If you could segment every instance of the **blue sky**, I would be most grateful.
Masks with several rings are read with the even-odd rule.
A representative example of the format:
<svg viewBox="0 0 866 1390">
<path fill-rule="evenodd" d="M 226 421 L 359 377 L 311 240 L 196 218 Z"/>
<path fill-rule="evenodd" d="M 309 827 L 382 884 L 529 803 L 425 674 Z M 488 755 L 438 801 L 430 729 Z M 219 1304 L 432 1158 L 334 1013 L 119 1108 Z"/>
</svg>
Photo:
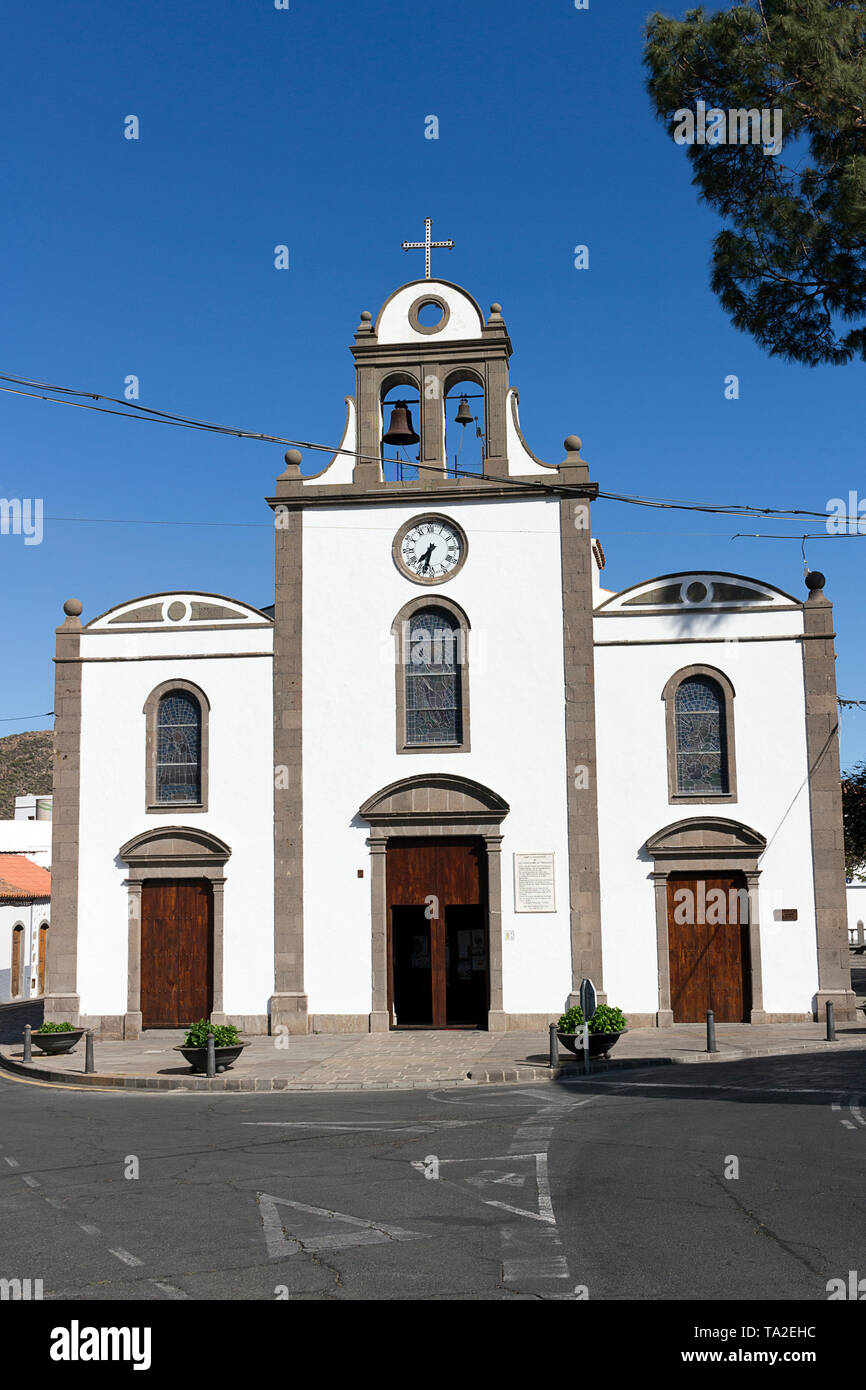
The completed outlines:
<svg viewBox="0 0 866 1390">
<path fill-rule="evenodd" d="M 582 12 L 569 0 L 409 4 L 402 0 L 293 0 L 287 12 L 267 0 L 63 4 L 56 1 L 11 9 L 4 19 L 1 371 L 122 397 L 126 376 L 139 376 L 142 404 L 279 435 L 338 444 L 353 376 L 349 345 L 362 308 L 374 312 L 396 286 L 423 273 L 422 257 L 399 249 L 434 217 L 434 235 L 456 240 L 433 264 L 487 306 L 499 300 L 515 347 L 511 370 L 530 447 L 549 462 L 561 459 L 564 435 L 578 432 L 601 489 L 640 495 L 824 509 L 830 499 L 863 489 L 864 365 L 810 369 L 772 360 L 732 328 L 708 287 L 710 244 L 719 222 L 695 197 L 685 156 L 654 119 L 642 80 L 642 29 L 650 7 L 635 0 L 595 0 Z M 200 434 L 0 394 L 1 496 L 44 498 L 43 544 L 0 535 L 6 661 L 0 679 L 0 734 L 52 723 L 24 717 L 53 708 L 53 632 L 66 596 L 80 597 L 87 618 L 126 598 L 173 587 L 218 591 L 261 605 L 273 600 L 272 532 L 263 499 L 282 467 L 280 447 Z M 817 529 L 598 503 L 593 524 L 607 551 L 607 586 L 618 589 L 659 573 L 702 566 L 745 573 L 804 596 L 799 541 L 731 539 L 735 532 Z M 863 539 L 810 541 L 808 564 L 824 571 L 837 616 L 839 694 L 866 699 L 861 620 Z M 866 710 L 843 715 L 843 763 L 866 757 Z M 71 516 L 232 526 L 106 524 L 52 520 Z M 274 269 L 275 245 L 289 245 L 290 270 Z M 574 269 L 575 244 L 589 246 L 589 270 Z M 126 115 L 140 117 L 140 140 L 124 139 Z M 439 116 L 439 140 L 424 139 L 425 116 Z M 724 399 L 726 375 L 739 376 L 740 399 Z"/>
</svg>

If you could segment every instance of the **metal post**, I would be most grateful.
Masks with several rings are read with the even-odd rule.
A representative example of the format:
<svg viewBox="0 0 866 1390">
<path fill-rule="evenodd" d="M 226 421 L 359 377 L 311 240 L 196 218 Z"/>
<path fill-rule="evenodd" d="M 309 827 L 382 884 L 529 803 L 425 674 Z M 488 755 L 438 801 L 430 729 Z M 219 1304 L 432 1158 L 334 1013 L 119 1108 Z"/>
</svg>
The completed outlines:
<svg viewBox="0 0 866 1390">
<path fill-rule="evenodd" d="M 589 1044 L 589 1035 L 588 1024 L 584 1022 L 583 1031 L 583 1036 L 582 1041 L 583 1045 L 584 1067 L 584 1073 L 589 1075 L 590 1071 Z"/>
<path fill-rule="evenodd" d="M 714 1013 L 712 1010 L 708 1010 L 706 1015 L 707 1029 L 707 1045 L 706 1049 L 707 1053 L 713 1054 L 719 1052 L 716 1043 Z"/>
<path fill-rule="evenodd" d="M 550 1068 L 555 1069 L 559 1064 L 559 1046 L 557 1025 L 554 1023 L 549 1024 L 549 1058 Z"/>
<path fill-rule="evenodd" d="M 216 1076 L 215 1045 L 214 1034 L 209 1032 L 207 1040 L 207 1049 L 206 1072 L 207 1077 L 212 1078 Z"/>
<path fill-rule="evenodd" d="M 32 1039 L 31 1035 L 32 1031 L 31 1025 L 27 1024 L 24 1029 L 23 1061 L 27 1063 L 32 1063 Z"/>
<path fill-rule="evenodd" d="M 92 1073 L 95 1071 L 94 1058 L 94 1050 L 93 1031 L 89 1028 L 85 1033 L 85 1073 Z"/>
<path fill-rule="evenodd" d="M 836 1041 L 836 1036 L 834 1014 L 834 1004 L 830 1001 L 826 1001 L 826 1040 L 831 1041 Z"/>
</svg>

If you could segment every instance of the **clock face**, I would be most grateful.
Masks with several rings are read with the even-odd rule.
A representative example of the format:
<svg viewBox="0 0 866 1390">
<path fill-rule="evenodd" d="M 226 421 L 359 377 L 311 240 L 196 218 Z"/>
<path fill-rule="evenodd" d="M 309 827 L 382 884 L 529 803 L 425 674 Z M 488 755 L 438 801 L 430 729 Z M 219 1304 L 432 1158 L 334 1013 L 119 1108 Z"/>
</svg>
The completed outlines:
<svg viewBox="0 0 866 1390">
<path fill-rule="evenodd" d="M 423 583 L 437 583 L 449 578 L 463 563 L 466 553 L 466 541 L 462 531 L 445 517 L 431 516 L 416 519 L 401 529 L 395 540 L 394 553 L 399 566 L 410 578 Z"/>
</svg>

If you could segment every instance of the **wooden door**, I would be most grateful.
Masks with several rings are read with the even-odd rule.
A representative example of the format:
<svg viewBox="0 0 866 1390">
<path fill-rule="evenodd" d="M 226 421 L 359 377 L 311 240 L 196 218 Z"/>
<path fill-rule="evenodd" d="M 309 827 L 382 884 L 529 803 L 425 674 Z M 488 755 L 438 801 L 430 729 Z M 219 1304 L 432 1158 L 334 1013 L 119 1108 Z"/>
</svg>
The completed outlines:
<svg viewBox="0 0 866 1390">
<path fill-rule="evenodd" d="M 39 928 L 37 990 L 38 996 L 44 996 L 45 990 L 46 960 L 47 954 L 47 935 L 49 928 L 48 923 L 42 923 Z"/>
<path fill-rule="evenodd" d="M 389 1006 L 399 1026 L 434 1027 L 485 1025 L 488 1002 L 486 910 L 486 857 L 482 842 L 469 839 L 392 839 L 388 845 L 386 879 L 388 911 Z M 473 912 L 471 924 L 464 918 L 467 908 Z"/>
<path fill-rule="evenodd" d="M 213 952 L 213 910 L 211 885 L 205 880 L 145 881 L 142 890 L 141 954 L 141 1007 L 143 1028 L 178 1028 L 210 1016 L 212 1004 Z"/>
<path fill-rule="evenodd" d="M 21 984 L 21 951 L 24 932 L 22 926 L 15 926 L 12 932 L 12 949 L 10 979 L 10 998 L 15 998 L 20 994 Z"/>
<path fill-rule="evenodd" d="M 744 876 L 736 874 L 709 878 L 671 875 L 668 880 L 667 892 L 671 1006 L 675 1022 L 704 1022 L 707 1010 L 712 1009 L 717 1022 L 748 1022 L 751 1006 L 750 998 L 748 900 Z"/>
</svg>

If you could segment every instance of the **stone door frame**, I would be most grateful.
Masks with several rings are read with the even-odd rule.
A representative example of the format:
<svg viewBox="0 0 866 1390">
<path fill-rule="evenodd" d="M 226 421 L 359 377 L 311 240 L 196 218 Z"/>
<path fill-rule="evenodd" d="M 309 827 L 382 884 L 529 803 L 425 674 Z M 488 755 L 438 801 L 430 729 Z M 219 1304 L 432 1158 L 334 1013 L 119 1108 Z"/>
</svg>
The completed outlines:
<svg viewBox="0 0 866 1390">
<path fill-rule="evenodd" d="M 358 814 L 370 824 L 371 912 L 372 1008 L 369 1018 L 370 1032 L 389 1032 L 392 1023 L 388 1005 L 388 914 L 386 870 L 387 841 L 393 837 L 474 837 L 483 841 L 487 857 L 489 1001 L 487 1024 L 489 1032 L 506 1030 L 507 1022 L 503 1006 L 502 949 L 501 824 L 511 807 L 490 789 L 468 778 L 447 774 L 409 776 L 385 787 L 364 802 Z"/>
<path fill-rule="evenodd" d="M 141 992 L 141 913 L 142 887 L 145 879 L 209 880 L 213 896 L 213 1002 L 211 1018 L 214 1023 L 226 1022 L 223 1012 L 223 955 L 224 921 L 223 905 L 226 863 L 231 854 L 231 848 L 216 836 L 202 829 L 182 826 L 161 826 L 151 828 L 127 841 L 118 852 L 118 856 L 127 866 L 127 875 L 124 881 L 128 895 L 128 995 L 127 1010 L 123 1017 L 123 1038 L 138 1039 L 142 1031 Z"/>
<path fill-rule="evenodd" d="M 749 975 L 751 987 L 750 1023 L 758 1024 L 766 1021 L 763 1000 L 758 885 L 760 874 L 758 863 L 768 844 L 761 834 L 743 823 L 722 817 L 708 815 L 689 818 L 668 825 L 647 839 L 646 849 L 656 866 L 650 874 L 655 894 L 659 996 L 656 1020 L 659 1027 L 674 1026 L 671 1004 L 667 885 L 670 874 L 685 873 L 693 876 L 743 873 L 749 897 Z"/>
</svg>

